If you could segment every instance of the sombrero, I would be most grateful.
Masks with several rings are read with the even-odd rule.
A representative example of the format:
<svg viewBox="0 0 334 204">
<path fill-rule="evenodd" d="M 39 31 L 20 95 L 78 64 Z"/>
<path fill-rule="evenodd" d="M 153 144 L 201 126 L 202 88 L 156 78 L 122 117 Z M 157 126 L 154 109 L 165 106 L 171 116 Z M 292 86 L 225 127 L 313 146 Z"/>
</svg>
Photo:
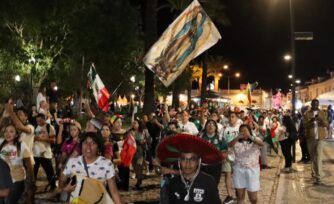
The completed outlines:
<svg viewBox="0 0 334 204">
<path fill-rule="evenodd" d="M 202 163 L 207 164 L 212 164 L 220 162 L 223 158 L 222 153 L 218 149 L 208 142 L 200 137 L 187 134 L 177 134 L 177 135 L 169 137 L 163 140 L 159 145 L 157 149 L 157 156 L 161 162 L 166 163 L 176 163 L 182 152 L 192 152 L 200 156 L 202 160 Z"/>
</svg>

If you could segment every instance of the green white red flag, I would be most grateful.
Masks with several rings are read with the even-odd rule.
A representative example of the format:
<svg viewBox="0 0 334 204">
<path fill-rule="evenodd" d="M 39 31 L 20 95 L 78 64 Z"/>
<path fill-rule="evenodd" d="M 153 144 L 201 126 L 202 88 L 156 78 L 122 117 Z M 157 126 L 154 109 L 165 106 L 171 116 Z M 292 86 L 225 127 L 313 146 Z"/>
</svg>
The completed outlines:
<svg viewBox="0 0 334 204">
<path fill-rule="evenodd" d="M 108 101 L 110 97 L 110 93 L 109 92 L 104 85 L 101 79 L 97 73 L 95 67 L 93 63 L 92 66 L 91 65 L 90 70 L 87 75 L 90 88 L 92 89 L 94 97 L 98 106 L 102 111 L 107 112 L 109 108 L 109 103 Z"/>
<path fill-rule="evenodd" d="M 190 61 L 217 43 L 221 36 L 218 30 L 197 0 L 194 0 L 181 14 L 165 31 L 157 42 L 153 45 L 144 58 L 144 63 L 151 71 L 155 73 L 165 86 L 169 86 L 184 70 Z"/>
<path fill-rule="evenodd" d="M 252 91 L 258 86 L 258 82 L 256 82 L 251 84 L 249 83 L 247 84 L 246 89 L 245 91 L 248 99 L 249 104 L 251 107 L 252 101 Z"/>
</svg>

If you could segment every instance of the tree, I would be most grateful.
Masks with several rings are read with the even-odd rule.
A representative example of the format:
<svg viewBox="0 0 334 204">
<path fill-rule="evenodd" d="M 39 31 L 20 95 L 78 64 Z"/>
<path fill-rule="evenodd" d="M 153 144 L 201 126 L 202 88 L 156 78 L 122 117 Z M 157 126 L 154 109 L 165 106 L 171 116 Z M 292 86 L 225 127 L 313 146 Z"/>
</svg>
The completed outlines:
<svg viewBox="0 0 334 204">
<path fill-rule="evenodd" d="M 62 87 L 70 93 L 84 85 L 84 81 L 90 62 L 95 62 L 98 72 L 108 88 L 112 90 L 124 79 L 128 78 L 128 73 L 141 73 L 140 68 L 130 66 L 142 53 L 142 44 L 140 40 L 138 21 L 139 11 L 130 5 L 129 1 L 119 0 L 103 0 L 99 1 L 91 0 L 84 1 L 68 0 L 45 1 L 41 0 L 4 0 L 0 6 L 0 46 L 0 61 L 0 70 L 5 70 L 9 67 L 15 72 L 25 75 L 33 73 L 35 86 L 39 86 L 44 80 L 57 80 Z M 82 70 L 82 59 L 85 55 L 86 65 Z M 121 88 L 120 91 L 129 92 L 128 88 Z M 69 80 L 68 76 L 74 76 Z M 126 79 L 124 84 L 129 83 Z"/>
<path fill-rule="evenodd" d="M 145 13 L 144 16 L 144 43 L 145 51 L 148 51 L 149 49 L 157 39 L 157 0 L 147 0 L 145 5 L 143 3 Z M 147 67 L 145 70 L 145 80 L 144 101 L 144 105 L 143 112 L 146 113 L 150 113 L 154 111 L 154 75 Z"/>
</svg>

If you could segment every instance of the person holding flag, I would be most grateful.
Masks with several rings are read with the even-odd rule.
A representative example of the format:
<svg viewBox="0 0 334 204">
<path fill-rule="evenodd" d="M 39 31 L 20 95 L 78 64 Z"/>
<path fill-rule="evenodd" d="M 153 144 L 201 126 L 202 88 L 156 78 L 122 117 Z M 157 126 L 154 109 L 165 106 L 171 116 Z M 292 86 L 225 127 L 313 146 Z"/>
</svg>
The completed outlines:
<svg viewBox="0 0 334 204">
<path fill-rule="evenodd" d="M 256 82 L 251 84 L 249 83 L 247 84 L 246 89 L 245 91 L 248 99 L 249 104 L 250 108 L 252 104 L 252 91 L 258 86 L 258 82 Z"/>
</svg>

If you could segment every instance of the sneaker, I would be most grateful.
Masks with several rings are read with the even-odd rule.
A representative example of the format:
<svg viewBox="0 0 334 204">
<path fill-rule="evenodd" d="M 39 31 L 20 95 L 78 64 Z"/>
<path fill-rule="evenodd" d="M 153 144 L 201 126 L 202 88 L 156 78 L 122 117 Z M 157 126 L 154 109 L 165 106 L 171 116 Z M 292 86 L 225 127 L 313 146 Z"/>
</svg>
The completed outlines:
<svg viewBox="0 0 334 204">
<path fill-rule="evenodd" d="M 283 170 L 283 172 L 287 173 L 291 172 L 291 168 L 289 167 L 285 167 Z"/>
<path fill-rule="evenodd" d="M 227 196 L 223 202 L 223 204 L 231 204 L 236 200 L 231 196 Z"/>
</svg>

